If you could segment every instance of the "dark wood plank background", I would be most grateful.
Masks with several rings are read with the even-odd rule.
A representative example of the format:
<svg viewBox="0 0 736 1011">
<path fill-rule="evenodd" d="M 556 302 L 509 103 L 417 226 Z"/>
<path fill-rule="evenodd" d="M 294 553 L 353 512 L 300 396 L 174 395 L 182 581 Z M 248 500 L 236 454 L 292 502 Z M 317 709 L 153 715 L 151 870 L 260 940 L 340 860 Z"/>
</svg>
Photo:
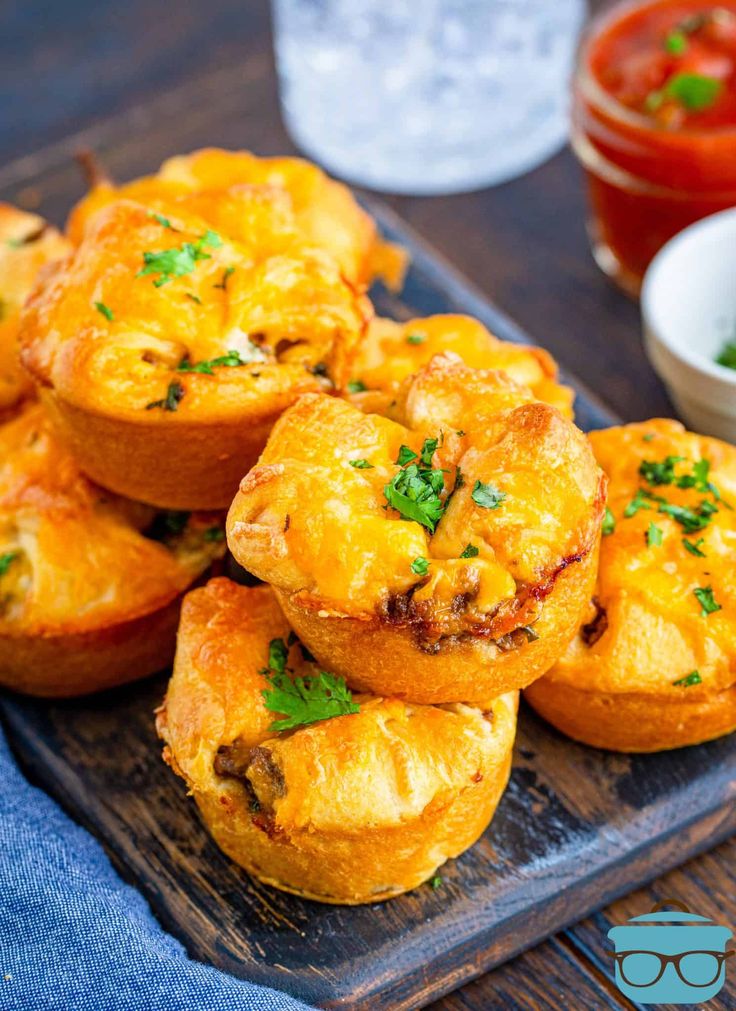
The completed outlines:
<svg viewBox="0 0 736 1011">
<path fill-rule="evenodd" d="M 113 114 L 126 112 L 179 85 L 207 90 L 213 105 L 243 101 L 236 134 L 211 140 L 250 147 L 262 153 L 281 153 L 292 149 L 279 120 L 266 0 L 211 0 L 173 5 L 165 0 L 129 0 L 124 4 L 101 3 L 97 0 L 8 0 L 0 6 L 0 64 L 3 68 L 0 128 L 4 166 L 0 178 L 6 185 L 28 173 L 31 153 L 80 133 Z M 642 353 L 637 308 L 600 277 L 589 256 L 584 231 L 584 202 L 579 171 L 568 151 L 562 153 L 532 174 L 493 190 L 447 198 L 391 198 L 389 203 L 453 263 L 628 420 L 672 413 L 668 400 Z M 664 898 L 676 898 L 701 913 L 727 923 L 734 920 L 736 841 L 730 841 L 434 1005 L 439 1009 L 631 1008 L 613 986 L 606 933 L 610 925 L 642 912 Z M 729 984 L 709 1006 L 716 1011 L 736 1006 L 736 973 L 732 972 Z M 187 115 L 183 108 L 162 109 L 160 151 L 150 151 L 152 163 L 166 154 L 166 115 Z M 25 191 L 19 198 L 32 207 L 39 194 Z"/>
</svg>

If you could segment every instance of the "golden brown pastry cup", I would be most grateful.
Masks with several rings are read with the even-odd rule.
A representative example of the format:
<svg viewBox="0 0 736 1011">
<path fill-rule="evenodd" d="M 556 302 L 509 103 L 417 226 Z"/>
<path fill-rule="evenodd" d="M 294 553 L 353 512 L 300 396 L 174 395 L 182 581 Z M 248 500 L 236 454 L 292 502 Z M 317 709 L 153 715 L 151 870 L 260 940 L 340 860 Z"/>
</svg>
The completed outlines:
<svg viewBox="0 0 736 1011">
<path fill-rule="evenodd" d="M 709 692 L 696 699 L 689 694 L 681 699 L 663 699 L 660 695 L 640 693 L 608 693 L 591 691 L 554 682 L 544 676 L 526 689 L 524 698 L 540 715 L 567 736 L 592 747 L 621 752 L 653 752 L 702 743 L 736 731 L 736 684 L 721 691 Z"/>
<path fill-rule="evenodd" d="M 592 746 L 621 752 L 651 752 L 697 744 L 736 731 L 736 588 L 733 546 L 736 540 L 736 448 L 718 440 L 687 432 L 678 421 L 654 419 L 590 433 L 596 459 L 609 478 L 607 531 L 601 541 L 600 560 L 592 603 L 564 653 L 544 676 L 526 689 L 525 697 L 535 710 L 563 733 Z"/>
<path fill-rule="evenodd" d="M 276 590 L 276 595 L 288 621 L 318 659 L 349 680 L 356 690 L 392 695 L 419 703 L 430 704 L 461 699 L 471 704 L 483 705 L 500 694 L 525 687 L 551 667 L 576 631 L 581 613 L 589 600 L 595 577 L 598 556 L 595 551 L 557 577 L 555 588 L 533 630 L 538 638 L 504 651 L 492 639 L 480 636 L 443 640 L 434 654 L 422 649 L 412 627 L 393 624 L 385 618 L 360 619 L 330 615 L 315 601 L 304 607 L 297 596 Z"/>
<path fill-rule="evenodd" d="M 103 690 L 156 672 L 169 664 L 174 654 L 177 623 L 182 596 L 225 550 L 221 514 L 159 514 L 151 507 L 119 498 L 89 482 L 73 459 L 56 440 L 40 404 L 31 404 L 0 430 L 0 686 L 37 696 L 66 697 Z"/>
<path fill-rule="evenodd" d="M 472 845 L 488 825 L 508 779 L 516 720 L 517 694 L 502 695 L 485 712 L 458 703 L 441 707 L 411 705 L 395 699 L 355 695 L 361 711 L 279 733 L 269 728 L 278 715 L 266 710 L 261 693 L 268 685 L 260 669 L 267 663 L 270 639 L 288 637 L 290 631 L 269 587 L 248 588 L 218 578 L 185 597 L 173 676 L 156 725 L 165 742 L 164 757 L 186 783 L 213 838 L 226 854 L 258 879 L 286 891 L 322 902 L 352 904 L 380 901 L 421 885 L 440 865 Z M 288 660 L 300 677 L 314 670 L 295 643 Z"/>
</svg>

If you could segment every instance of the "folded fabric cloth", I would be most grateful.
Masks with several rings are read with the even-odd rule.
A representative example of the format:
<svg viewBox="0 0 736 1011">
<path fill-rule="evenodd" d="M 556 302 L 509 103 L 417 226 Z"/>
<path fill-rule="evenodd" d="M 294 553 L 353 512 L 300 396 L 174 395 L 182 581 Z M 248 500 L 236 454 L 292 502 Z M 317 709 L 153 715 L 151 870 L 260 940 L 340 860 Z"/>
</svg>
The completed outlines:
<svg viewBox="0 0 736 1011">
<path fill-rule="evenodd" d="M 281 993 L 240 980 L 189 959 L 180 943 L 161 929 L 141 895 L 120 880 L 98 842 L 66 816 L 43 791 L 30 786 L 18 769 L 0 730 L 0 1007 L 4 1011 L 229 1011 L 305 1011 L 306 1005 Z"/>
</svg>

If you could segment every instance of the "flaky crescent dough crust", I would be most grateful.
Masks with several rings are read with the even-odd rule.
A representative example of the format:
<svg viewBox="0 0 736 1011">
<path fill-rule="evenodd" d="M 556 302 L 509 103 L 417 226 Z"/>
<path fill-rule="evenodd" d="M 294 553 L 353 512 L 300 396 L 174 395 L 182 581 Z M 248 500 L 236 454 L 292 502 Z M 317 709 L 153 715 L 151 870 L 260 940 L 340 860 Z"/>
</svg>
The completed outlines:
<svg viewBox="0 0 736 1011">
<path fill-rule="evenodd" d="M 526 699 L 544 717 L 569 736 L 593 746 L 627 752 L 657 751 L 711 740 L 736 729 L 736 510 L 736 448 L 720 441 L 687 432 L 677 421 L 657 419 L 592 433 L 591 440 L 596 457 L 609 477 L 608 502 L 616 528 L 603 538 L 594 601 L 564 655 L 546 675 L 527 689 Z M 708 514 L 702 528 L 688 533 L 675 516 L 659 510 L 661 505 L 690 510 L 696 525 L 704 503 Z M 673 481 L 651 482 L 639 471 L 645 461 L 660 465 L 674 460 Z M 679 487 L 675 480 L 692 476 L 694 463 L 706 461 L 710 468 L 700 487 Z M 712 593 L 714 611 L 705 612 L 694 591 L 704 587 Z M 641 488 L 646 493 L 633 515 L 631 505 Z M 661 532 L 651 537 L 650 524 Z"/>
<path fill-rule="evenodd" d="M 352 401 L 363 410 L 373 413 L 390 414 L 402 383 L 409 377 L 431 361 L 435 355 L 449 352 L 457 354 L 467 366 L 478 369 L 498 369 L 531 390 L 535 397 L 556 407 L 567 417 L 572 418 L 574 391 L 558 382 L 556 362 L 545 349 L 500 340 L 480 322 L 472 317 L 458 314 L 440 314 L 401 322 L 379 317 L 371 321 L 364 340 L 360 343 L 353 367 L 353 390 L 356 384 L 360 390 L 351 394 Z"/>
<path fill-rule="evenodd" d="M 20 310 L 32 289 L 39 272 L 46 264 L 65 255 L 69 249 L 69 243 L 51 226 L 36 214 L 28 213 L 8 204 L 0 203 L 0 421 L 6 419 L 25 400 L 32 396 L 33 384 L 21 367 L 18 356 L 18 327 Z"/>
<path fill-rule="evenodd" d="M 40 405 L 31 405 L 0 428 L 0 685 L 37 696 L 71 696 L 96 691 L 147 675 L 166 666 L 172 658 L 181 595 L 225 548 L 221 515 L 158 514 L 151 508 L 116 497 L 87 481 L 74 461 L 55 439 Z"/>
<path fill-rule="evenodd" d="M 361 412 L 350 403 L 323 396 L 304 396 L 279 421 L 256 467 L 244 478 L 228 515 L 228 543 L 238 562 L 273 587 L 289 621 L 318 660 L 345 677 L 358 690 L 395 695 L 422 703 L 465 701 L 480 703 L 534 681 L 559 657 L 579 623 L 593 586 L 605 485 L 584 435 L 557 411 L 499 372 L 470 369 L 456 355 L 437 356 L 403 387 L 397 410 L 403 422 Z M 445 509 L 434 531 L 388 507 L 384 489 L 397 475 L 402 444 L 419 455 L 427 437 L 436 440 L 431 466 L 443 475 Z M 499 492 L 498 501 L 484 504 L 483 487 Z"/>
<path fill-rule="evenodd" d="M 166 744 L 163 756 L 187 784 L 214 839 L 227 854 L 259 880 L 289 892 L 326 902 L 352 904 L 383 900 L 420 885 L 446 860 L 463 852 L 486 828 L 508 779 L 516 721 L 517 693 L 501 696 L 485 712 L 463 705 L 419 706 L 388 698 L 355 695 L 361 711 L 275 734 L 269 727 L 276 715 L 266 709 L 261 692 L 268 686 L 261 669 L 267 664 L 270 639 L 288 637 L 289 630 L 269 587 L 245 588 L 224 579 L 216 579 L 185 597 L 174 672 L 156 725 Z M 293 644 L 289 662 L 301 676 L 314 669 Z"/>
<path fill-rule="evenodd" d="M 149 206 L 124 200 L 109 204 L 95 215 L 76 250 L 38 284 L 21 317 L 19 334 L 23 364 L 33 377 L 55 427 L 92 480 L 122 495 L 170 509 L 227 509 L 243 473 L 255 463 L 276 418 L 303 392 L 340 388 L 349 376 L 351 358 L 371 310 L 367 299 L 343 277 L 336 262 L 322 250 L 304 243 L 282 194 L 245 188 L 215 195 L 185 194 L 165 216 Z"/>
</svg>

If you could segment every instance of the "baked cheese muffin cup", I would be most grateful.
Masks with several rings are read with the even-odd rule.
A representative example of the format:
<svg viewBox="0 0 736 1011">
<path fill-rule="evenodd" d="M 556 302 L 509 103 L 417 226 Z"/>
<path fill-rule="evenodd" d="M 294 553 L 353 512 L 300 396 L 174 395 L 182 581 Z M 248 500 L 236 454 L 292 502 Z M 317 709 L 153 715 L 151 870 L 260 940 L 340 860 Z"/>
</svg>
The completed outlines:
<svg viewBox="0 0 736 1011">
<path fill-rule="evenodd" d="M 609 478 L 608 504 L 598 575 L 592 603 L 567 651 L 546 675 L 527 689 L 526 698 L 538 713 L 567 735 L 595 747 L 627 752 L 650 752 L 700 743 L 732 732 L 736 727 L 736 447 L 688 432 L 676 421 L 660 419 L 593 432 L 590 437 L 596 457 Z"/>
<path fill-rule="evenodd" d="M 117 186 L 106 180 L 99 182 L 73 210 L 68 223 L 68 235 L 73 242 L 80 243 L 87 224 L 102 207 L 121 198 L 131 199 L 165 212 L 176 209 L 177 203 L 199 193 L 205 198 L 226 199 L 234 187 L 277 196 L 289 206 L 294 226 L 307 242 L 329 253 L 338 264 L 343 275 L 353 284 L 366 285 L 379 276 L 392 288 L 400 288 L 406 263 L 406 254 L 399 248 L 382 240 L 372 219 L 359 205 L 348 187 L 326 175 L 319 167 L 303 159 L 291 157 L 261 158 L 249 152 L 207 148 L 166 159 L 156 174 Z"/>
<path fill-rule="evenodd" d="M 157 721 L 166 760 L 185 781 L 213 838 L 226 854 L 262 882 L 304 897 L 330 903 L 355 904 L 384 900 L 423 884 L 444 862 L 470 847 L 487 827 L 508 780 L 516 722 L 517 693 L 504 694 L 483 711 L 461 704 L 422 706 L 391 698 L 352 694 L 330 671 L 321 671 L 291 632 L 269 587 L 245 588 L 225 579 L 215 579 L 185 597 L 173 675 Z"/>
<path fill-rule="evenodd" d="M 349 402 L 319 395 L 304 395 L 277 423 L 257 466 L 243 479 L 228 516 L 228 543 L 240 564 L 273 587 L 289 622 L 320 663 L 346 678 L 355 690 L 398 696 L 421 704 L 464 701 L 478 704 L 531 683 L 555 662 L 578 626 L 593 587 L 606 484 L 583 434 L 562 414 L 499 371 L 471 369 L 450 353 L 435 358 L 403 385 L 393 419 L 361 412 Z"/>
<path fill-rule="evenodd" d="M 559 383 L 557 366 L 551 355 L 544 349 L 500 340 L 479 321 L 469 316 L 457 314 L 440 314 L 401 322 L 383 318 L 374 318 L 369 325 L 365 339 L 360 343 L 353 367 L 353 375 L 348 387 L 351 400 L 364 411 L 390 415 L 404 380 L 427 364 L 435 355 L 450 352 L 457 354 L 467 366 L 479 369 L 500 369 L 520 384 L 528 387 L 536 398 L 557 407 L 566 417 L 573 418 L 574 390 Z"/>
<path fill-rule="evenodd" d="M 36 382 L 52 422 L 85 471 L 97 483 L 121 495 L 168 509 L 227 509 L 244 472 L 255 463 L 276 418 L 304 392 L 340 389 L 349 377 L 351 360 L 372 308 L 362 292 L 344 278 L 336 261 L 327 252 L 306 243 L 295 224 L 288 199 L 280 192 L 235 186 L 228 193 L 185 193 L 170 211 L 125 200 L 105 205 L 91 220 L 78 247 L 37 285 L 20 319 L 21 361 Z"/>
<path fill-rule="evenodd" d="M 33 393 L 33 383 L 21 367 L 18 357 L 18 327 L 20 310 L 32 289 L 38 273 L 46 264 L 64 256 L 70 248 L 69 243 L 51 226 L 39 216 L 0 202 L 0 421 L 8 419 Z"/>
<path fill-rule="evenodd" d="M 81 474 L 75 461 L 57 442 L 40 405 L 30 405 L 0 428 L 0 685 L 32 695 L 66 697 L 102 690 L 148 675 L 167 666 L 173 656 L 181 596 L 225 550 L 222 514 L 158 513 L 150 507 L 122 499 L 92 484 Z"/>
</svg>

